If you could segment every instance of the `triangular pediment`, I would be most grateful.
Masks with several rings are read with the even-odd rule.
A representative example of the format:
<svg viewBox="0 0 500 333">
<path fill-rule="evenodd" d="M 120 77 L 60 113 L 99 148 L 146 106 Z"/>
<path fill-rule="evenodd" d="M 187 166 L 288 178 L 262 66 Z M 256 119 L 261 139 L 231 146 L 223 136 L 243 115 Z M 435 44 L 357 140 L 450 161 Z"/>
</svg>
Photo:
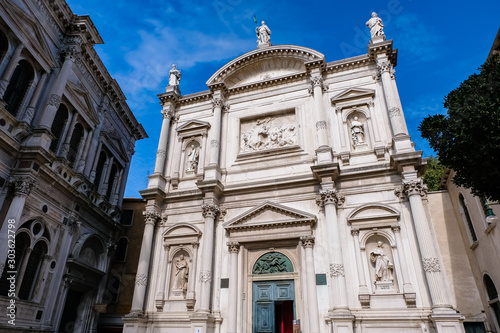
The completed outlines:
<svg viewBox="0 0 500 333">
<path fill-rule="evenodd" d="M 12 17 L 12 23 L 21 31 L 22 31 L 31 38 L 22 42 L 29 48 L 33 48 L 31 53 L 42 57 L 48 67 L 56 67 L 57 62 L 53 55 L 53 53 L 48 44 L 46 39 L 46 35 L 42 30 L 39 23 L 35 21 L 20 7 L 14 3 L 10 3 L 2 8 Z"/>
<path fill-rule="evenodd" d="M 224 228 L 228 230 L 254 228 L 273 228 L 279 225 L 307 224 L 312 225 L 316 223 L 316 215 L 311 214 L 278 204 L 266 201 L 254 208 L 238 216 L 224 224 Z"/>
<path fill-rule="evenodd" d="M 346 101 L 366 98 L 373 98 L 375 91 L 370 89 L 355 88 L 351 88 L 346 90 L 331 98 L 331 102 L 333 103 L 344 102 Z"/>
<path fill-rule="evenodd" d="M 382 220 L 390 222 L 391 221 L 395 222 L 399 219 L 400 213 L 392 207 L 382 204 L 377 204 L 367 204 L 357 208 L 348 215 L 347 221 L 350 223 L 363 222 L 374 221 L 378 221 Z"/>
<path fill-rule="evenodd" d="M 66 91 L 65 95 L 67 99 L 71 102 L 74 107 L 79 110 L 83 117 L 87 117 L 92 123 L 97 124 L 99 123 L 99 118 L 91 99 L 88 93 L 75 84 L 68 80 L 66 87 Z"/>
<path fill-rule="evenodd" d="M 178 127 L 177 130 L 179 132 L 194 130 L 201 129 L 208 129 L 210 128 L 210 124 L 207 122 L 196 120 L 190 120 Z"/>
</svg>

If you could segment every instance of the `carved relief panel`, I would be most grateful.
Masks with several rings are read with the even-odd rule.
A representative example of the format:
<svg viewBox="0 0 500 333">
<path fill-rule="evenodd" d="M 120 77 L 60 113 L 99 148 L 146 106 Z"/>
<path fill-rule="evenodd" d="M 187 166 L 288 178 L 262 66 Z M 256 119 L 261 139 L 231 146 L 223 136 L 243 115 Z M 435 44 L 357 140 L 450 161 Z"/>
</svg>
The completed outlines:
<svg viewBox="0 0 500 333">
<path fill-rule="evenodd" d="M 241 121 L 241 126 L 240 130 L 241 134 L 240 153 L 248 153 L 272 149 L 296 146 L 298 144 L 297 133 L 298 132 L 294 112 L 290 112 L 260 117 Z"/>
</svg>

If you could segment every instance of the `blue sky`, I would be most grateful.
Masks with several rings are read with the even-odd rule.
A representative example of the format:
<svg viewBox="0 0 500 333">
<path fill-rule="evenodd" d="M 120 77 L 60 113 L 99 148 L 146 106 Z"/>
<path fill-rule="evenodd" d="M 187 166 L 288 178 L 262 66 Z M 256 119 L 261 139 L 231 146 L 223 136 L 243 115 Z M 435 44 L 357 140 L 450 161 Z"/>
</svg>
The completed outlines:
<svg viewBox="0 0 500 333">
<path fill-rule="evenodd" d="M 420 122 L 426 115 L 446 112 L 442 106 L 444 96 L 455 88 L 484 62 L 499 28 L 500 0 L 454 1 L 400 0 L 378 1 L 289 1 L 279 0 L 271 1 L 215 0 L 211 1 L 123 0 L 117 1 L 95 0 L 66 0 L 74 14 L 90 16 L 106 44 L 95 47 L 111 75 L 118 81 L 136 118 L 142 123 L 150 138 L 137 143 L 125 193 L 125 197 L 140 197 L 138 191 L 147 187 L 148 175 L 153 173 L 157 146 L 161 125 L 161 107 L 156 95 L 164 92 L 168 81 L 168 72 L 174 62 L 182 72 L 181 91 L 186 94 L 207 90 L 205 83 L 215 71 L 232 59 L 256 48 L 254 14 L 259 22 L 264 19 L 272 31 L 271 40 L 274 45 L 283 44 L 300 45 L 314 49 L 324 54 L 327 62 L 365 53 L 370 31 L 364 24 L 375 10 L 384 21 L 386 37 L 394 41 L 393 47 L 398 49 L 398 64 L 396 68 L 396 80 L 410 134 L 418 150 L 424 150 L 424 157 L 433 154 L 426 141 L 421 138 L 417 129 Z"/>
</svg>

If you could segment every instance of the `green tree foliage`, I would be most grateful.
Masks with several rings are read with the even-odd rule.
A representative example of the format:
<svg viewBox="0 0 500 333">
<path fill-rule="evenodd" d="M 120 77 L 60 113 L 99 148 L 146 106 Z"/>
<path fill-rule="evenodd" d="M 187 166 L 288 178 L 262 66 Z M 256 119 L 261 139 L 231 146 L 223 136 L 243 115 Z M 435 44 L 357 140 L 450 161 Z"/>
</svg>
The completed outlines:
<svg viewBox="0 0 500 333">
<path fill-rule="evenodd" d="M 431 156 L 427 159 L 427 165 L 426 170 L 423 176 L 423 182 L 427 187 L 429 191 L 437 191 L 439 188 L 440 182 L 444 172 L 445 166 L 441 164 L 438 158 Z"/>
<path fill-rule="evenodd" d="M 435 115 L 424 118 L 419 127 L 423 137 L 429 140 L 431 146 L 438 154 L 440 162 L 447 167 L 452 168 L 456 173 L 454 180 L 455 184 L 471 189 L 473 194 L 493 200 L 500 200 L 500 56 L 492 57 L 480 67 L 480 73 L 472 75 L 457 88 L 449 93 L 445 98 L 444 106 L 448 109 L 447 115 Z"/>
</svg>

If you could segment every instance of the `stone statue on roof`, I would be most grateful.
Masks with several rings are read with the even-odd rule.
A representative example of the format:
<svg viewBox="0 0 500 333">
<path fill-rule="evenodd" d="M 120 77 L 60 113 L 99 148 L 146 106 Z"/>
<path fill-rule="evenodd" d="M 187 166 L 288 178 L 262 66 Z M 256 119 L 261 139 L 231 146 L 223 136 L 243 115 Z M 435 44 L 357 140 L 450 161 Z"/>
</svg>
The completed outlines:
<svg viewBox="0 0 500 333">
<path fill-rule="evenodd" d="M 382 21 L 383 20 L 376 15 L 378 14 L 374 12 L 373 11 L 371 19 L 366 22 L 366 25 L 370 28 L 371 38 L 372 42 L 382 41 L 385 40 L 385 36 L 383 30 L 384 26 Z"/>
<path fill-rule="evenodd" d="M 172 68 L 169 72 L 169 86 L 178 86 L 180 82 L 181 77 L 181 73 L 180 70 L 177 69 L 175 64 L 172 64 Z"/>
<path fill-rule="evenodd" d="M 265 21 L 262 21 L 262 25 L 258 27 L 256 27 L 256 31 L 258 44 L 259 49 L 261 47 L 271 46 L 270 39 L 271 30 L 268 27 L 265 23 Z"/>
</svg>

